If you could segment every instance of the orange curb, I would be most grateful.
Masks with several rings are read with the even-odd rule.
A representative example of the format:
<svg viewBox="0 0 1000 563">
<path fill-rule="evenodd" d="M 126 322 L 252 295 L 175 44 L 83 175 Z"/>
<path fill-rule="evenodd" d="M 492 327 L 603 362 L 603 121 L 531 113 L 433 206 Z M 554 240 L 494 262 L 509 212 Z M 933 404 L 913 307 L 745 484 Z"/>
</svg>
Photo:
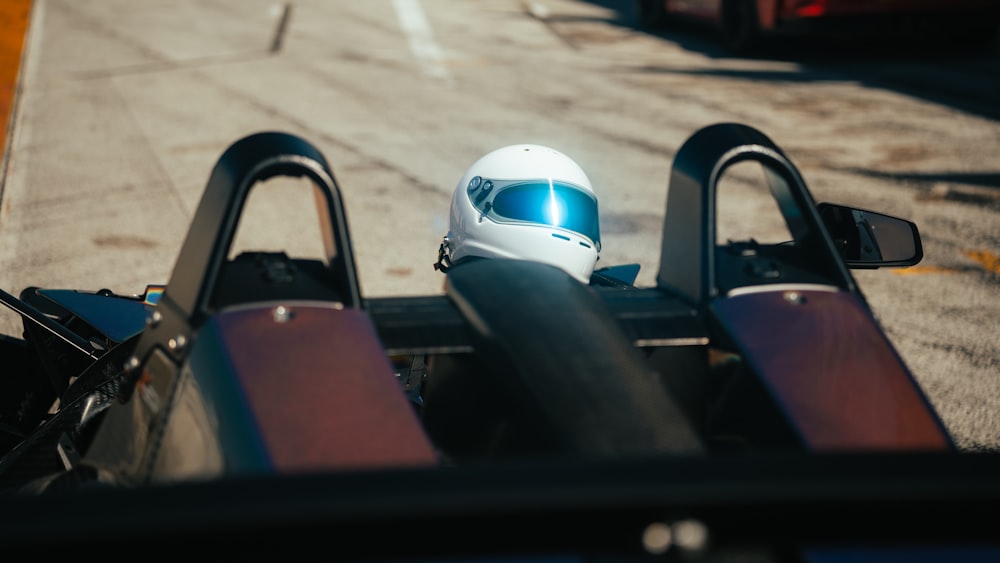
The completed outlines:
<svg viewBox="0 0 1000 563">
<path fill-rule="evenodd" d="M 13 124 L 13 115 L 14 105 L 17 94 L 20 69 L 33 0 L 0 0 L 0 50 L 0 115 L 4 125 L 0 132 L 0 146 L 5 157 L 9 153 L 8 136 Z"/>
</svg>

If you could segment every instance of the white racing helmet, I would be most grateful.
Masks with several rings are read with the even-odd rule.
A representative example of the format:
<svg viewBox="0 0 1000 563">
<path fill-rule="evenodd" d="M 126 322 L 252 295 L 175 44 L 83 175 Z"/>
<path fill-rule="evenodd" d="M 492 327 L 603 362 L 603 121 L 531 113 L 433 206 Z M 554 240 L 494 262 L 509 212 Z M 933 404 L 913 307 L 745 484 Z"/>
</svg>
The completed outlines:
<svg viewBox="0 0 1000 563">
<path fill-rule="evenodd" d="M 452 198 L 449 231 L 441 245 L 437 267 L 443 269 L 468 257 L 525 259 L 548 263 L 560 268 L 584 283 L 588 283 L 599 256 L 600 240 L 597 199 L 588 177 L 579 165 L 563 153 L 548 147 L 531 144 L 518 144 L 497 149 L 483 156 L 468 169 L 458 184 Z"/>
</svg>

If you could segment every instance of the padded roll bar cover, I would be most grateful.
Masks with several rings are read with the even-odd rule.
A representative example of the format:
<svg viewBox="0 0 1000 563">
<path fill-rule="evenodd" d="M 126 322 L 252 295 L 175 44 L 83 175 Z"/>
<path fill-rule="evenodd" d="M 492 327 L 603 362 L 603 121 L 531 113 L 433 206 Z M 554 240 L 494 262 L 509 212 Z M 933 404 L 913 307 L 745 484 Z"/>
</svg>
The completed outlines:
<svg viewBox="0 0 1000 563">
<path fill-rule="evenodd" d="M 716 317 L 733 337 L 746 361 L 784 413 L 808 450 L 822 452 L 853 451 L 945 451 L 953 449 L 952 441 L 931 405 L 866 306 L 852 293 L 841 291 L 812 291 L 800 289 L 793 292 L 773 291 L 746 294 L 718 300 L 712 305 Z M 761 318 L 767 318 L 767 330 L 761 330 Z"/>
<path fill-rule="evenodd" d="M 437 464 L 436 455 L 379 342 L 370 319 L 362 310 L 333 308 L 326 304 L 287 303 L 282 316 L 275 317 L 275 305 L 229 310 L 214 316 L 204 328 L 216 332 L 213 338 L 198 342 L 216 344 L 207 356 L 193 351 L 190 369 L 200 389 L 216 395 L 209 402 L 217 414 L 218 440 L 233 470 L 246 471 L 304 472 L 430 466 Z M 229 365 L 229 377 L 220 382 L 219 365 Z M 257 436 L 257 447 L 246 451 L 248 436 Z M 271 467 L 258 467 L 261 451 Z"/>
</svg>

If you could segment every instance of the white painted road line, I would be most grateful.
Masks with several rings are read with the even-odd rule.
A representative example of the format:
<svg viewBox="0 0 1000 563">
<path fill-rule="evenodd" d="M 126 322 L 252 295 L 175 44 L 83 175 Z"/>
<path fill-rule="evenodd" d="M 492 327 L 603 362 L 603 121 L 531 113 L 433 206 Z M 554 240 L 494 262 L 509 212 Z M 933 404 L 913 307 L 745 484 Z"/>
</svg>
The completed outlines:
<svg viewBox="0 0 1000 563">
<path fill-rule="evenodd" d="M 411 50 L 420 63 L 425 74 L 448 81 L 451 81 L 451 74 L 445 65 L 442 50 L 433 37 L 433 32 L 423 10 L 420 0 L 394 0 L 394 5 L 401 28 L 406 33 Z"/>
</svg>

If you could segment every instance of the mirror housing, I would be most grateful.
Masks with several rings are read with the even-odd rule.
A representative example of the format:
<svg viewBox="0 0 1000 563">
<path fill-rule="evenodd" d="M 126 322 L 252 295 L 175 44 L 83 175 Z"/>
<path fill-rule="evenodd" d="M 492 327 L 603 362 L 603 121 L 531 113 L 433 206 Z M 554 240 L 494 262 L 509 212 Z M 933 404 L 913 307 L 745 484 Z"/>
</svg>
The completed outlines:
<svg viewBox="0 0 1000 563">
<path fill-rule="evenodd" d="M 859 269 L 873 269 L 881 267 L 905 267 L 917 264 L 923 257 L 922 245 L 916 224 L 904 219 L 868 210 L 827 203 L 819 203 L 817 207 L 821 218 L 835 245 L 848 267 Z"/>
</svg>

